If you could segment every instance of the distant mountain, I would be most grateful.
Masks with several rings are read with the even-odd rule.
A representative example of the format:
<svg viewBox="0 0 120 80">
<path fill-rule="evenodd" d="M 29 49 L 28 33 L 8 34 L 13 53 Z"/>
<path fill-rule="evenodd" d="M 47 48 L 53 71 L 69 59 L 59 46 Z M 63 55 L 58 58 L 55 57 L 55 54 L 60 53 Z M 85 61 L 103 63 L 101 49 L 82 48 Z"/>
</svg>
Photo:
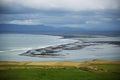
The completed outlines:
<svg viewBox="0 0 120 80">
<path fill-rule="evenodd" d="M 54 27 L 42 25 L 21 25 L 7 24 L 0 24 L 0 32 L 2 33 L 6 32 L 19 33 L 77 33 L 85 31 L 87 31 L 81 28 L 77 29 L 79 28 L 70 28 L 66 27 L 68 28 L 64 27 Z"/>
<path fill-rule="evenodd" d="M 118 31 L 119 32 L 114 31 L 116 32 L 111 31 L 105 32 L 107 31 L 96 31 L 86 30 L 82 28 L 78 28 L 66 27 L 54 27 L 42 25 L 21 25 L 7 24 L 0 24 L 0 33 L 28 33 L 35 34 L 33 33 L 38 34 L 57 34 L 55 35 L 60 34 L 117 34 L 120 32 Z"/>
</svg>

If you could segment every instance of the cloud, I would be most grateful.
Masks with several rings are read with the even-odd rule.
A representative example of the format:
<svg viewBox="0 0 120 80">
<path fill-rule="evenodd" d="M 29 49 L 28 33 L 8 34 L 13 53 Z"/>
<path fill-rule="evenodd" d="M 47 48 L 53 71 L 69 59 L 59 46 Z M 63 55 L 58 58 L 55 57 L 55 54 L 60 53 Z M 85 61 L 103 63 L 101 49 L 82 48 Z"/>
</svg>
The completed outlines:
<svg viewBox="0 0 120 80">
<path fill-rule="evenodd" d="M 117 18 L 118 21 L 120 21 L 120 18 Z"/>
<path fill-rule="evenodd" d="M 85 26 L 86 28 L 90 26 L 89 25 L 94 25 L 109 24 L 115 23 L 115 20 L 118 20 L 119 16 L 114 15 L 116 16 L 113 15 L 115 14 L 111 15 L 107 14 L 107 16 L 102 14 L 103 15 L 98 14 L 94 14 L 95 12 L 96 11 L 91 11 L 94 13 L 92 14 L 88 13 L 90 12 L 85 12 L 89 14 L 85 14 L 82 12 L 80 12 L 84 14 L 79 14 L 79 12 L 76 12 L 73 14 L 74 13 L 70 14 L 69 12 L 64 14 L 65 15 L 52 15 L 52 16 L 48 14 L 33 14 L 35 13 L 31 14 L 0 14 L 1 18 L 0 19 L 0 24 L 11 24 L 26 25 L 41 25 L 41 24 L 49 26 L 62 27 L 82 27 L 80 26 L 84 27 L 85 24 L 86 25 L 88 26 Z M 117 22 L 116 24 L 118 24 Z"/>
<path fill-rule="evenodd" d="M 111 18 L 107 18 L 105 17 L 100 20 L 108 21 L 111 21 L 113 19 Z"/>
<path fill-rule="evenodd" d="M 11 24 L 24 25 L 38 25 L 43 24 L 36 20 L 12 20 L 10 21 L 6 21 L 2 23 L 7 24 Z"/>
<path fill-rule="evenodd" d="M 35 9 L 41 9 L 46 10 L 53 9 L 57 10 L 55 9 L 64 10 L 76 11 L 85 10 L 97 10 L 112 9 L 119 9 L 120 7 L 120 0 L 1 0 L 1 4 L 6 6 L 8 5 L 12 6 L 16 4 L 20 5 L 24 7 Z"/>
<path fill-rule="evenodd" d="M 101 22 L 99 21 L 86 21 L 86 24 L 101 24 Z"/>
</svg>

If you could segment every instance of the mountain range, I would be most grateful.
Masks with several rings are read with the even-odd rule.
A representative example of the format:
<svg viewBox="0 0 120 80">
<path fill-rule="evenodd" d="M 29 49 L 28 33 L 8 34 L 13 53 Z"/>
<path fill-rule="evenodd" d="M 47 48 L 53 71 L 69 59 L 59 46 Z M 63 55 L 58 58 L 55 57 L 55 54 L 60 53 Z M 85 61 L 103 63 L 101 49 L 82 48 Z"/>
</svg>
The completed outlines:
<svg viewBox="0 0 120 80">
<path fill-rule="evenodd" d="M 64 34 L 68 35 L 66 34 L 119 34 L 120 32 L 120 31 L 108 31 L 94 30 L 88 30 L 81 28 L 66 27 L 56 27 L 41 25 L 22 25 L 8 24 L 0 24 L 0 33 L 23 33 L 38 34 L 54 34 L 58 35 L 62 34 L 66 35 Z"/>
</svg>

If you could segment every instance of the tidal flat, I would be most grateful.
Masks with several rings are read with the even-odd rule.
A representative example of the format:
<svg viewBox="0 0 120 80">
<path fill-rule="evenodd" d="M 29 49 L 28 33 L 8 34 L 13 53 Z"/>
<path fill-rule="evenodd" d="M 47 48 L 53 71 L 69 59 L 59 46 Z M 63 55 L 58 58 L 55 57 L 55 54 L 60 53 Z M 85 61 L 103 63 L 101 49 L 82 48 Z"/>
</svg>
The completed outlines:
<svg viewBox="0 0 120 80">
<path fill-rule="evenodd" d="M 114 36 L 96 35 L 77 35 L 69 37 L 63 36 L 42 35 L 29 34 L 0 34 L 1 38 L 0 45 L 1 43 L 0 50 L 0 61 L 9 61 L 24 62 L 28 61 L 33 62 L 61 62 L 65 61 L 80 62 L 87 61 L 95 59 L 112 60 L 120 60 L 120 56 L 119 52 L 120 48 L 119 43 L 120 45 L 120 37 L 118 36 Z"/>
</svg>

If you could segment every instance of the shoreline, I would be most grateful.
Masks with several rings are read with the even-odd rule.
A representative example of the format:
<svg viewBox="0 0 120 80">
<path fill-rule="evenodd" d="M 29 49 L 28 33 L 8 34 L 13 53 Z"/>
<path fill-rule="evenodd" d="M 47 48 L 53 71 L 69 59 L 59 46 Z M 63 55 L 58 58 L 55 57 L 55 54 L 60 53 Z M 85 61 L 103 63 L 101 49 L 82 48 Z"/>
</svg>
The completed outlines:
<svg viewBox="0 0 120 80">
<path fill-rule="evenodd" d="M 44 58 L 56 58 L 56 59 L 59 58 L 65 58 L 65 61 L 69 61 L 69 59 L 69 58 L 65 56 L 68 56 L 70 55 L 70 58 L 73 50 L 73 54 L 74 53 L 77 53 L 74 55 L 78 55 L 79 52 L 75 52 L 74 51 L 81 50 L 86 47 L 95 46 L 93 45 L 98 46 L 96 45 L 100 46 L 98 45 L 99 43 L 100 45 L 101 46 L 104 44 L 106 44 L 105 46 L 109 44 L 115 45 L 115 47 L 119 47 L 120 43 L 120 41 L 115 42 L 117 41 L 95 41 L 91 42 L 91 41 L 89 42 L 82 42 L 82 45 L 81 42 L 75 42 L 61 45 L 53 46 L 49 46 L 44 48 L 40 48 L 30 49 L 22 53 L 18 54 L 18 56 L 20 56 L 24 58 L 24 57 L 30 59 L 30 61 L 33 57 L 33 59 L 37 57 L 38 58 L 43 58 L 47 61 L 48 60 Z M 98 52 L 103 49 L 104 49 L 103 47 L 97 47 L 99 48 L 94 47 L 90 50 L 88 48 L 88 51 L 96 51 L 98 50 Z M 96 58 L 96 57 L 94 58 L 94 54 L 93 57 L 93 59 L 100 59 L 104 59 L 106 58 Z M 94 38 L 93 36 L 81 36 L 83 37 L 89 37 Z M 75 63 L 77 59 L 75 58 L 74 57 L 73 60 Z M 13 59 L 11 58 L 12 60 L 9 61 L 15 61 L 14 57 Z M 56 61 L 64 61 L 60 59 L 59 59 Z M 51 59 L 50 61 L 54 61 L 55 60 Z M 81 56 L 77 58 L 80 58 L 82 61 L 81 57 Z M 116 59 L 120 60 L 119 59 L 118 56 Z M 37 63 L 39 59 L 36 59 Z M 79 38 L 80 36 L 75 36 Z M 25 61 L 29 61 L 27 60 L 22 60 Z M 70 39 L 72 38 L 68 38 L 66 39 Z M 79 59 L 77 60 L 81 62 Z M 110 56 L 111 60 L 112 60 L 112 59 Z M 91 57 L 90 60 L 92 60 Z M 106 59 L 106 60 L 110 60 L 108 59 Z M 82 55 L 84 55 L 83 53 Z M 97 56 L 96 54 L 95 57 L 96 56 Z M 17 57 L 16 59 L 18 59 Z M 114 60 L 114 57 L 113 58 Z M 87 58 L 86 59 L 87 61 Z M 71 61 L 72 59 L 70 60 Z M 18 61 L 19 63 L 19 60 Z"/>
</svg>

